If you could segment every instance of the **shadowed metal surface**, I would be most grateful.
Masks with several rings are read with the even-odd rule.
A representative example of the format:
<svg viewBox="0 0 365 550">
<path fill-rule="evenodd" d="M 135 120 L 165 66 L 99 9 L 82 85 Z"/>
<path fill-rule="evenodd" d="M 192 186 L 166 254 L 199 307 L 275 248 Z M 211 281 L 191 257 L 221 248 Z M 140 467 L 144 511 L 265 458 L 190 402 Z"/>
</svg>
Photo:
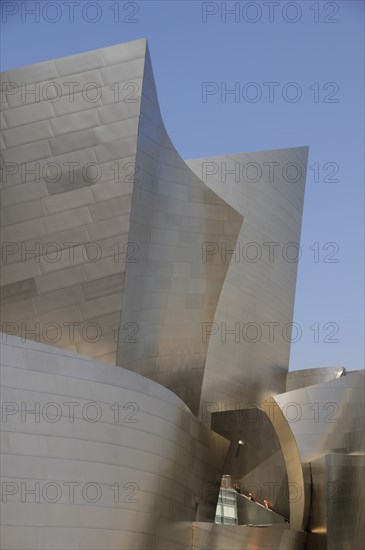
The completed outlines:
<svg viewBox="0 0 365 550">
<path fill-rule="evenodd" d="M 229 472 L 233 483 L 238 482 L 242 492 L 247 495 L 250 491 L 256 501 L 262 503 L 265 499 L 270 501 L 273 510 L 285 517 L 289 517 L 288 482 L 284 457 L 278 436 L 269 418 L 263 410 L 252 408 L 212 414 L 211 423 L 211 428 L 231 442 L 224 465 L 224 472 Z M 242 446 L 238 445 L 239 440 L 244 441 Z"/>
<path fill-rule="evenodd" d="M 231 526 L 206 524 L 198 522 L 193 526 L 193 550 L 244 550 L 248 549 L 257 550 L 305 550 L 306 533 L 293 531 L 279 525 L 268 528 L 251 527 L 247 526 Z"/>
<path fill-rule="evenodd" d="M 243 495 L 237 494 L 237 509 L 238 525 L 251 525 L 266 526 L 286 523 L 286 518 L 271 510 L 266 509 L 262 504 L 252 501 Z"/>
<path fill-rule="evenodd" d="M 358 455 L 338 453 L 328 453 L 311 462 L 312 495 L 311 502 L 311 512 L 309 525 L 308 550 L 362 550 L 365 538 L 364 521 L 365 463 L 365 455 Z"/>
<path fill-rule="evenodd" d="M 360 550 L 364 547 L 365 533 L 364 521 L 365 497 L 365 455 L 349 455 L 338 453 L 332 453 L 326 456 L 327 488 L 327 523 L 328 539 L 327 546 L 328 550 Z"/>
</svg>

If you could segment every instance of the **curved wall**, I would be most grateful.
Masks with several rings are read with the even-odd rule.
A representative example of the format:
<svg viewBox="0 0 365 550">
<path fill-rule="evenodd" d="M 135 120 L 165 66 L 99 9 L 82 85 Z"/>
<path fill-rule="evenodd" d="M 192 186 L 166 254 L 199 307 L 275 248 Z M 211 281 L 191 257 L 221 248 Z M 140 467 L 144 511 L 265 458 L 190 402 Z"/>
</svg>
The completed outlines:
<svg viewBox="0 0 365 550">
<path fill-rule="evenodd" d="M 3 234 L 2 299 L 3 332 L 48 343 L 128 368 L 164 385 L 180 396 L 196 415 L 208 403 L 234 410 L 236 402 L 260 402 L 269 395 L 284 391 L 289 358 L 290 330 L 281 336 L 286 324 L 292 321 L 297 264 L 288 257 L 287 243 L 299 243 L 305 179 L 307 148 L 284 149 L 183 162 L 170 140 L 161 117 L 146 40 L 139 40 L 9 71 L 3 75 L 5 82 L 36 84 L 42 89 L 49 82 L 63 93 L 52 100 L 34 101 L 34 94 L 27 94 L 26 105 L 19 103 L 20 94 L 7 92 L 4 103 L 5 147 L 2 156 L 5 163 Z M 228 253 L 233 248 L 243 249 L 247 243 L 256 243 L 262 254 L 257 262 Z M 27 174 L 37 162 L 41 175 L 23 180 L 20 163 L 28 161 Z M 92 102 L 80 90 L 80 85 L 86 86 L 93 81 L 100 95 Z M 242 333 L 248 323 L 264 333 L 256 341 Z M 78 83 L 74 101 L 68 100 L 66 82 Z M 71 163 L 77 164 L 73 179 L 65 168 Z M 61 175 L 52 173 L 52 166 L 62 167 Z M 259 178 L 252 177 L 252 169 L 261 173 Z M 271 339 L 272 324 L 277 334 Z M 83 169 L 91 163 L 91 173 Z"/>
<path fill-rule="evenodd" d="M 2 414 L 2 526 L 1 533 L 2 547 L 11 550 L 42 548 L 118 549 L 145 548 L 191 548 L 191 522 L 196 518 L 196 498 L 199 499 L 199 518 L 204 521 L 213 521 L 221 474 L 228 443 L 225 439 L 204 427 L 177 396 L 158 384 L 122 368 L 117 368 L 70 352 L 5 335 L 7 341 L 1 348 Z M 25 410 L 39 411 L 35 415 Z"/>
<path fill-rule="evenodd" d="M 183 161 L 170 141 L 161 117 L 146 40 L 136 41 L 17 69 L 1 75 L 6 85 L 16 84 L 3 95 L 2 206 L 2 264 L 1 311 L 4 334 L 2 350 L 2 546 L 10 550 L 42 548 L 114 549 L 227 547 L 254 546 L 258 548 L 302 548 L 306 534 L 295 532 L 307 526 L 309 506 L 311 511 L 309 546 L 327 531 L 327 550 L 354 548 L 364 539 L 359 507 L 363 505 L 363 493 L 356 493 L 364 466 L 364 437 L 363 372 L 347 374 L 337 367 L 287 375 L 308 149 L 303 147 Z M 257 407 L 261 403 L 278 412 L 271 420 L 282 447 L 273 436 L 274 455 L 260 439 L 272 429 L 267 425 L 258 438 L 259 453 L 252 452 L 245 466 L 251 468 L 257 455 L 263 466 L 247 474 L 271 476 L 277 466 L 276 478 L 302 487 L 302 500 L 290 504 L 290 530 L 237 528 L 192 522 L 213 521 L 220 479 L 229 442 L 197 421 L 196 414 L 209 424 L 211 413 Z M 91 100 L 78 90 L 72 102 L 65 91 L 70 80 L 79 86 L 94 83 L 101 97 Z M 35 94 L 19 94 L 20 83 L 49 89 L 49 82 L 61 97 L 35 99 Z M 324 487 L 335 480 L 341 489 L 341 499 L 325 502 Z M 231 425 L 227 431 L 234 443 L 241 429 Z M 90 165 L 101 175 L 95 179 L 84 168 Z M 227 464 L 233 465 L 232 448 Z"/>
<path fill-rule="evenodd" d="M 299 531 L 307 529 L 310 507 L 310 498 L 311 482 L 307 465 L 302 464 L 301 459 L 296 440 L 291 430 L 287 419 L 283 413 L 278 407 L 274 397 L 265 401 L 262 405 L 262 407 L 268 415 L 272 424 L 276 431 L 281 447 L 285 463 L 288 482 L 289 510 L 290 528 Z"/>
<path fill-rule="evenodd" d="M 326 453 L 336 452 L 349 453 L 363 453 L 365 449 L 364 410 L 364 379 L 365 371 L 350 371 L 346 375 L 336 379 L 273 396 L 275 401 L 287 420 L 293 433 L 300 453 L 301 461 L 305 463 L 316 459 Z"/>
<path fill-rule="evenodd" d="M 308 148 L 302 147 L 223 156 L 192 160 L 187 163 L 207 185 L 243 216 L 244 220 L 239 234 L 237 247 L 231 261 L 215 313 L 214 322 L 221 329 L 210 338 L 202 389 L 201 403 L 213 402 L 217 407 L 227 409 L 244 408 L 249 403 L 258 405 L 270 395 L 285 391 L 286 375 L 289 363 L 290 341 L 294 302 L 304 194 Z M 225 336 L 225 329 L 232 332 Z"/>
<path fill-rule="evenodd" d="M 324 544 L 328 550 L 360 548 L 363 544 L 365 529 L 364 517 L 358 511 L 364 509 L 365 441 L 364 410 L 365 370 L 348 372 L 337 378 L 277 395 L 263 403 L 263 407 L 271 419 L 279 438 L 287 466 L 288 481 L 298 490 L 301 498 L 293 499 L 290 505 L 290 516 L 291 526 L 298 528 L 299 522 L 312 533 L 308 540 L 308 550 L 322 549 Z M 322 377 L 329 375 L 320 369 L 317 376 Z"/>
<path fill-rule="evenodd" d="M 206 422 L 205 410 L 207 403 L 213 410 L 234 409 L 238 401 L 243 406 L 252 401 L 257 404 L 270 395 L 284 391 L 289 360 L 290 331 L 282 332 L 292 322 L 297 266 L 297 261 L 288 260 L 288 244 L 299 245 L 308 149 L 306 147 L 220 157 L 183 162 L 171 143 L 161 118 L 148 49 L 145 64 L 137 154 L 139 177 L 134 186 L 129 239 L 138 243 L 141 250 L 139 261 L 126 267 L 121 324 L 134 322 L 140 327 L 140 342 L 124 344 L 120 334 L 118 353 L 119 362 L 131 369 L 158 381 L 178 394 Z M 232 173 L 222 181 L 221 165 L 245 166 L 250 164 L 270 171 L 255 184 Z M 259 262 L 250 262 L 228 251 L 245 247 L 245 243 L 255 243 L 261 249 L 262 257 Z M 266 334 L 254 342 L 245 340 L 242 332 L 247 323 L 255 325 Z M 206 173 L 212 164 L 217 169 L 212 176 Z M 276 332 L 272 338 L 270 325 L 275 324 Z"/>
<path fill-rule="evenodd" d="M 343 367 L 324 367 L 318 368 L 306 369 L 288 372 L 286 383 L 286 391 L 289 392 L 301 388 L 303 388 L 320 383 L 338 379 L 342 376 L 346 375 L 346 369 Z"/>
<path fill-rule="evenodd" d="M 139 251 L 138 261 L 128 263 L 125 276 L 117 363 L 157 381 L 172 390 L 184 400 L 195 414 L 199 411 L 199 401 L 209 338 L 202 334 L 202 323 L 212 323 L 230 259 L 221 262 L 211 257 L 204 261 L 204 243 L 226 241 L 232 245 L 236 242 L 242 222 L 242 216 L 206 186 L 192 171 L 181 158 L 168 137 L 161 117 L 149 54 L 147 49 L 145 63 L 136 162 L 139 169 L 133 190 L 129 236 L 130 242 L 137 243 Z M 124 340 L 122 329 L 129 323 L 134 323 L 138 328 L 138 339 L 132 343 Z"/>
</svg>

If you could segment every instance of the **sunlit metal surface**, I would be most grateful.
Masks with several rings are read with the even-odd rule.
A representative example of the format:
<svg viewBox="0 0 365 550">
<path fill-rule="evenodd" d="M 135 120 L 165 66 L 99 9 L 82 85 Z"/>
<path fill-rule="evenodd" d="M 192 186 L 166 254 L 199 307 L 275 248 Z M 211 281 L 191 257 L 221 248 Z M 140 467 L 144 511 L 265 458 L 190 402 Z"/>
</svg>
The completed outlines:
<svg viewBox="0 0 365 550">
<path fill-rule="evenodd" d="M 2 159 L 7 167 L 2 198 L 2 243 L 7 246 L 1 274 L 3 339 L 2 378 L 6 420 L 2 424 L 2 473 L 4 477 L 2 546 L 8 550 L 68 548 L 114 550 L 235 550 L 303 550 L 308 533 L 307 550 L 363 550 L 364 530 L 364 372 L 346 373 L 344 368 L 310 369 L 287 375 L 308 148 L 300 147 L 183 161 L 172 144 L 162 120 L 146 40 L 136 41 L 18 69 L 2 74 L 5 83 L 32 85 L 53 80 L 61 87 L 70 80 L 96 83 L 103 94 L 93 103 L 79 93 L 73 103 L 64 93 L 57 102 L 35 100 L 31 93 L 23 103 L 15 93 L 2 94 L 4 122 Z M 244 487 L 257 483 L 265 487 L 260 499 L 268 498 L 283 517 L 290 516 L 290 526 L 255 527 L 213 525 L 221 474 L 225 473 Z M 77 489 L 89 483 L 103 492 L 99 500 L 78 492 L 74 500 L 63 491 L 59 500 L 43 492 L 44 486 L 58 488 L 75 481 Z M 241 499 L 236 521 L 263 522 L 271 513 Z M 24 182 L 19 163 L 39 163 L 40 176 Z M 77 164 L 74 177 L 49 173 L 49 165 L 63 167 Z M 269 492 L 275 484 L 290 494 L 282 503 Z M 260 426 L 247 417 L 232 418 L 256 410 Z M 82 169 L 91 164 L 102 176 L 96 179 Z M 70 403 L 76 406 L 75 421 L 66 418 Z M 93 415 L 101 410 L 101 418 L 83 417 L 84 407 Z M 84 330 L 90 323 L 98 337 Z M 34 411 L 26 414 L 22 405 Z"/>
<path fill-rule="evenodd" d="M 208 186 L 245 218 L 238 239 L 238 247 L 233 254 L 215 314 L 214 321 L 221 330 L 210 338 L 202 389 L 201 405 L 211 402 L 226 409 L 235 409 L 237 401 L 242 409 L 249 403 L 258 404 L 271 395 L 285 391 L 285 381 L 289 363 L 290 337 L 284 330 L 292 322 L 297 268 L 296 254 L 291 254 L 299 247 L 308 148 L 299 148 L 254 152 L 192 160 L 187 163 L 198 176 L 204 178 Z M 285 174 L 286 166 L 291 166 L 295 173 Z M 276 166 L 277 170 L 268 171 L 268 166 Z M 270 243 L 273 248 L 269 254 Z"/>
<path fill-rule="evenodd" d="M 289 424 L 299 450 L 301 461 L 308 463 L 325 454 L 333 452 L 342 453 L 361 453 L 365 451 L 364 408 L 364 371 L 352 371 L 337 379 L 274 396 L 274 399 L 283 413 Z"/>
<path fill-rule="evenodd" d="M 224 460 L 228 442 L 222 437 L 203 426 L 180 399 L 169 390 L 135 373 L 53 347 L 9 337 L 7 344 L 2 346 L 1 361 L 2 400 L 3 404 L 1 458 L 1 483 L 3 494 L 1 517 L 1 547 L 7 550 L 73 548 L 88 550 L 125 549 L 190 548 L 192 523 L 196 518 L 196 503 L 200 521 L 213 521 Z M 74 498 L 70 498 L 69 483 L 74 483 Z M 70 410 L 66 403 L 74 403 Z M 40 410 L 38 418 L 33 412 Z"/>
<path fill-rule="evenodd" d="M 181 158 L 172 144 L 164 127 L 159 108 L 149 53 L 147 48 L 145 61 L 141 108 L 136 159 L 138 174 L 134 183 L 130 218 L 129 241 L 137 243 L 139 248 L 138 261 L 128 263 L 126 267 L 117 363 L 156 381 L 171 389 L 185 401 L 194 413 L 198 412 L 202 381 L 209 339 L 202 336 L 202 324 L 213 322 L 216 308 L 231 258 L 229 256 L 222 262 L 211 256 L 204 261 L 204 243 L 209 242 L 217 243 L 224 239 L 231 245 L 236 242 L 242 222 L 242 216 L 238 213 L 198 178 Z M 126 340 L 124 326 L 138 325 L 138 341 Z"/>
<path fill-rule="evenodd" d="M 287 376 L 286 387 L 287 392 L 297 389 L 328 381 L 337 379 L 346 374 L 346 369 L 343 367 L 326 367 L 322 368 L 307 369 L 288 372 Z"/>
<path fill-rule="evenodd" d="M 46 81 L 53 77 L 60 86 L 71 79 L 85 84 L 90 78 L 102 90 L 100 101 L 87 102 L 81 92 L 72 104 L 63 96 L 53 104 L 45 100 L 20 106 L 14 93 L 4 100 L 5 133 L 4 162 L 40 162 L 41 181 L 22 183 L 20 172 L 8 174 L 4 187 L 3 242 L 12 243 L 2 267 L 3 331 L 61 347 L 125 367 L 163 384 L 179 395 L 196 415 L 200 411 L 203 422 L 205 403 L 212 403 L 215 411 L 223 401 L 228 409 L 243 399 L 259 403 L 269 395 L 284 391 L 289 356 L 290 332 L 284 328 L 292 321 L 297 265 L 295 253 L 299 243 L 308 150 L 304 147 L 183 161 L 172 144 L 162 122 L 146 40 L 136 41 L 9 71 L 2 76 L 6 82 L 33 84 L 35 79 Z M 62 166 L 77 163 L 74 182 L 47 172 L 50 164 Z M 244 327 L 249 323 L 265 333 L 257 342 L 247 341 Z M 99 179 L 87 178 L 81 167 L 90 163 L 99 170 Z M 253 242 L 258 249 L 259 261 L 251 261 L 246 245 Z M 277 336 L 271 341 L 271 323 L 279 324 Z M 237 328 L 239 343 L 231 334 L 225 341 L 225 332 Z M 93 337 L 85 338 L 85 327 L 91 323 Z M 37 253 L 22 254 L 22 246 Z M 250 169 L 260 176 L 253 181 Z M 115 180 L 116 165 L 122 171 Z M 120 83 L 116 97 L 113 84 Z"/>
<path fill-rule="evenodd" d="M 115 365 L 126 259 L 136 256 L 136 245 L 127 248 L 141 100 L 146 40 L 135 41 L 2 72 L 2 80 L 20 90 L 17 94 L 2 94 L 2 108 L 5 125 L 3 132 L 2 169 L 1 242 L 7 253 L 2 255 L 1 276 L 1 309 L 2 331 L 87 355 Z M 38 89 L 44 92 L 20 94 L 22 87 L 28 90 Z M 127 338 L 133 330 L 126 328 L 122 337 Z M 51 99 L 54 89 L 57 97 Z"/>
<path fill-rule="evenodd" d="M 288 481 L 303 491 L 304 498 L 302 502 L 291 504 L 291 527 L 293 507 L 297 513 L 303 510 L 303 526 L 307 526 L 311 533 L 308 544 L 308 550 L 323 548 L 330 550 L 361 548 L 365 539 L 364 518 L 365 501 L 364 497 L 365 463 L 364 394 L 364 371 L 353 371 L 333 380 L 295 390 L 276 396 L 264 405 L 277 432 L 287 464 Z M 308 483 L 312 493 L 308 494 Z"/>
<path fill-rule="evenodd" d="M 247 320 L 264 328 L 264 322 L 281 323 L 281 329 L 292 320 L 297 263 L 280 257 L 272 261 L 268 254 L 259 262 L 252 263 L 221 252 L 244 247 L 246 242 L 257 242 L 263 251 L 263 243 L 274 242 L 282 249 L 289 242 L 299 243 L 306 170 L 307 147 L 184 162 L 171 143 L 161 118 L 148 50 L 146 56 L 137 153 L 138 179 L 134 184 L 129 239 L 139 243 L 141 248 L 140 260 L 127 266 L 124 285 L 121 326 L 135 322 L 140 328 L 140 342 L 124 343 L 121 332 L 118 349 L 118 363 L 155 380 L 176 392 L 205 421 L 204 409 L 207 402 L 217 409 L 222 401 L 229 410 L 241 398 L 258 403 L 266 396 L 284 390 L 289 354 L 289 340 L 281 337 L 270 343 L 267 338 L 254 344 L 231 336 L 224 343 L 222 337 L 222 322 L 229 329 L 239 324 L 241 331 Z M 263 180 L 254 185 L 243 179 L 234 184 L 204 177 L 201 167 L 208 163 L 218 166 L 229 162 L 245 165 L 250 162 L 262 167 L 273 163 L 282 167 L 274 175 L 272 181 Z M 294 184 L 282 178 L 283 167 L 291 163 L 299 166 L 300 176 Z"/>
<path fill-rule="evenodd" d="M 300 455 L 296 441 L 286 418 L 273 397 L 263 402 L 262 407 L 269 416 L 278 436 L 285 462 L 288 480 L 289 494 L 289 509 L 290 525 L 292 529 L 300 531 L 306 529 L 309 517 L 310 478 L 308 468 L 302 464 Z"/>
</svg>

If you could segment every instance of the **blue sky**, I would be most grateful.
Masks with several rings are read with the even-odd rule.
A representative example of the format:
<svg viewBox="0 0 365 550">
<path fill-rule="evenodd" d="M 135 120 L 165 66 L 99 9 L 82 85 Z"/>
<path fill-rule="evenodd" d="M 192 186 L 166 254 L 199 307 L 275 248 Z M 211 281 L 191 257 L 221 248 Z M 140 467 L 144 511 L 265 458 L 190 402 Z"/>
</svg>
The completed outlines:
<svg viewBox="0 0 365 550">
<path fill-rule="evenodd" d="M 298 369 L 340 364 L 351 370 L 363 368 L 363 254 L 364 242 L 363 219 L 364 114 L 363 109 L 364 83 L 364 2 L 351 0 L 332 2 L 321 1 L 273 2 L 128 1 L 26 2 L 1 0 L 2 15 L 1 62 L 4 70 L 144 37 L 148 38 L 162 114 L 169 134 L 183 158 L 188 158 L 305 145 L 311 146 L 305 202 L 294 321 L 301 326 L 302 338 L 292 345 L 290 369 Z M 237 82 L 240 95 L 238 103 L 231 94 L 223 103 L 219 93 L 202 101 L 202 82 L 213 82 L 222 87 L 233 88 Z M 266 82 L 276 82 L 274 100 L 270 101 Z M 247 100 L 247 95 L 259 89 L 263 95 L 254 103 Z M 338 263 L 327 263 L 326 256 L 333 251 Z M 289 101 L 297 90 L 301 97 L 295 102 Z M 39 21 L 29 12 L 40 9 Z M 249 90 L 245 85 L 250 82 L 256 83 Z"/>
</svg>

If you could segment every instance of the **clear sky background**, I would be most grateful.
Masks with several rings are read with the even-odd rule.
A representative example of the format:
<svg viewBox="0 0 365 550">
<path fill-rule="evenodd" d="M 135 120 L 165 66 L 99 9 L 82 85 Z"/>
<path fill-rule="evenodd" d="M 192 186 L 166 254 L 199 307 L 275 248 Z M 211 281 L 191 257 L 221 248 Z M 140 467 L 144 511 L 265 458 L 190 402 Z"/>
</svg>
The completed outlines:
<svg viewBox="0 0 365 550">
<path fill-rule="evenodd" d="M 309 167 L 304 212 L 294 320 L 301 327 L 302 337 L 292 345 L 290 370 L 340 364 L 351 370 L 363 368 L 363 260 L 364 238 L 363 224 L 364 110 L 363 106 L 364 88 L 364 1 L 231 2 L 169 1 L 113 1 L 25 2 L 2 0 L 1 71 L 144 37 L 148 38 L 161 109 L 167 130 L 183 158 L 189 158 L 304 145 L 310 145 Z M 222 103 L 219 93 L 202 102 L 202 82 L 214 82 L 232 89 L 237 81 L 242 92 L 238 103 L 231 95 Z M 245 85 L 252 81 L 263 96 L 254 103 L 247 101 Z M 302 94 L 298 102 L 289 102 L 296 89 L 284 87 L 293 81 Z M 269 101 L 268 87 L 263 82 L 278 82 L 273 102 Z M 28 10 L 37 9 L 40 5 L 40 19 L 38 23 Z M 333 257 L 338 263 L 328 263 L 327 255 L 338 248 Z M 314 247 L 318 247 L 319 257 L 315 258 Z M 335 243 L 334 247 L 324 248 L 327 243 Z M 73 21 L 70 16 L 71 4 L 74 11 Z M 224 13 L 228 10 L 237 9 L 234 14 Z M 330 334 L 337 325 L 338 334 Z"/>
</svg>

